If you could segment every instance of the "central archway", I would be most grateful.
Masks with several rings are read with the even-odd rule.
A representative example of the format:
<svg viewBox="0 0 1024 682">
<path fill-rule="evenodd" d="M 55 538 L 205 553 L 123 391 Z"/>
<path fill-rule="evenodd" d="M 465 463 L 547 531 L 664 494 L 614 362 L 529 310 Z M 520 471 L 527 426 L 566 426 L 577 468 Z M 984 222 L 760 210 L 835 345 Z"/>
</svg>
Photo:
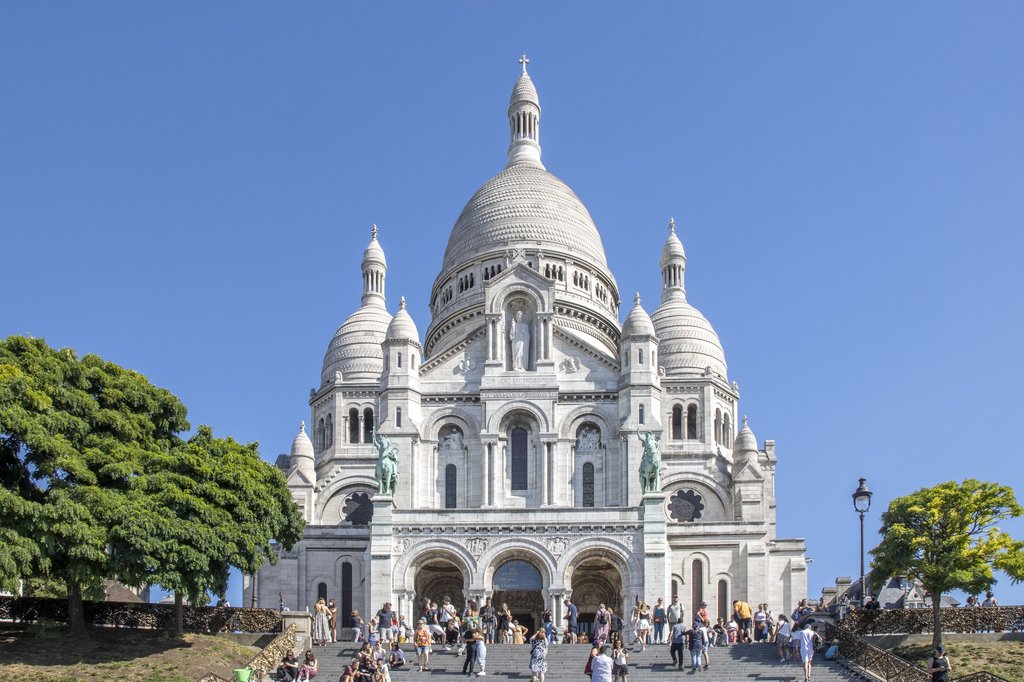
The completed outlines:
<svg viewBox="0 0 1024 682">
<path fill-rule="evenodd" d="M 500 564 L 495 571 L 492 579 L 493 591 L 493 602 L 500 608 L 502 604 L 507 604 L 514 620 L 528 629 L 531 633 L 539 628 L 544 607 L 544 601 L 542 593 L 543 585 L 543 578 L 539 570 L 530 562 L 522 559 L 512 559 Z"/>
<path fill-rule="evenodd" d="M 442 557 L 429 559 L 417 567 L 415 577 L 415 588 L 417 609 L 425 599 L 440 605 L 444 597 L 449 597 L 460 614 L 465 606 L 464 597 L 465 576 L 459 566 L 449 559 Z M 418 610 L 416 616 L 420 615 Z"/>
<path fill-rule="evenodd" d="M 630 614 L 622 611 L 626 602 L 623 575 L 618 565 L 606 555 L 589 552 L 573 563 L 570 581 L 573 601 L 577 607 L 579 615 L 579 632 L 592 636 L 596 613 L 602 604 L 611 609 L 624 621 L 628 622 Z"/>
</svg>

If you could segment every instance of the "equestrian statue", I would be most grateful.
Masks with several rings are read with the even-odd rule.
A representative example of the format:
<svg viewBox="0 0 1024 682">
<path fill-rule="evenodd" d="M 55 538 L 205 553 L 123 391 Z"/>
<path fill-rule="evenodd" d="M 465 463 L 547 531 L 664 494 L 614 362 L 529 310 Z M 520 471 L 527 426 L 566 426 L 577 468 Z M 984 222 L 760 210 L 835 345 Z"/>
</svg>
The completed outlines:
<svg viewBox="0 0 1024 682">
<path fill-rule="evenodd" d="M 379 494 L 393 496 L 397 488 L 399 478 L 398 463 L 398 449 L 392 444 L 387 436 L 379 435 L 373 430 L 373 443 L 379 453 L 379 457 L 375 469 L 375 475 L 379 488 Z"/>
<path fill-rule="evenodd" d="M 648 431 L 645 436 L 638 433 L 638 437 L 643 445 L 643 455 L 640 465 L 639 471 L 642 493 L 660 492 L 660 477 L 662 467 L 660 457 L 661 444 L 657 437 Z"/>
</svg>

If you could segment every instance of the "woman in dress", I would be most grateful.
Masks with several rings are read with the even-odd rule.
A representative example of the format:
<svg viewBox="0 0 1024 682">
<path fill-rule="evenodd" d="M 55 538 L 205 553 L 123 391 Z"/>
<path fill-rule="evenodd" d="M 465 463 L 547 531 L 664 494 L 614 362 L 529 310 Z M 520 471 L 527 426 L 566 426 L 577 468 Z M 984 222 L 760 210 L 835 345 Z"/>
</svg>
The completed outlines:
<svg viewBox="0 0 1024 682">
<path fill-rule="evenodd" d="M 643 601 L 638 606 L 637 637 L 640 644 L 640 652 L 644 651 L 649 637 L 651 628 L 649 608 Z"/>
<path fill-rule="evenodd" d="M 546 671 L 547 673 L 547 662 L 546 657 L 548 644 L 546 634 L 543 630 L 538 630 L 531 639 L 531 651 L 530 658 L 531 682 L 544 682 Z"/>
<path fill-rule="evenodd" d="M 334 599 L 333 598 L 328 601 L 327 606 L 329 617 L 330 641 L 335 643 L 337 640 L 337 623 L 339 610 Z"/>
<path fill-rule="evenodd" d="M 330 625 L 329 621 L 330 615 L 325 599 L 321 598 L 316 602 L 315 609 L 312 639 L 314 645 L 324 646 L 330 638 Z"/>
<path fill-rule="evenodd" d="M 951 669 L 949 660 L 942 646 L 937 646 L 934 652 L 929 670 L 932 682 L 948 682 Z"/>
<path fill-rule="evenodd" d="M 594 630 L 594 644 L 600 644 L 607 643 L 609 636 L 611 624 L 611 615 L 606 606 L 602 603 L 595 615 Z"/>
<path fill-rule="evenodd" d="M 511 627 L 512 617 L 507 603 L 502 603 L 501 607 L 498 613 L 498 635 L 500 643 L 512 643 L 511 636 Z"/>
</svg>

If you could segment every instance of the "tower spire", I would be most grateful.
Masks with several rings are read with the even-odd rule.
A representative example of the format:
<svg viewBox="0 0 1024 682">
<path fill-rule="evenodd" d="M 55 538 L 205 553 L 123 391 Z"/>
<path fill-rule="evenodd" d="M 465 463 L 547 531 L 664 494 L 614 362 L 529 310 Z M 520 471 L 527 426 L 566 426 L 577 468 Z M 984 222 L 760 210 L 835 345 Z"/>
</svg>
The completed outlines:
<svg viewBox="0 0 1024 682">
<path fill-rule="evenodd" d="M 375 223 L 371 230 L 371 240 L 364 252 L 361 266 L 363 283 L 362 305 L 373 305 L 386 306 L 385 291 L 385 285 L 387 266 L 384 252 L 377 239 L 378 230 Z"/>
<path fill-rule="evenodd" d="M 682 297 L 685 301 L 685 288 L 684 281 L 686 258 L 682 243 L 676 233 L 676 223 L 674 218 L 670 218 L 668 223 L 669 233 L 662 251 L 660 263 L 663 280 L 663 286 L 662 301 L 675 297 Z"/>
<path fill-rule="evenodd" d="M 522 67 L 522 71 L 513 88 L 508 111 L 510 130 L 510 142 L 508 153 L 510 166 L 523 163 L 543 167 L 541 160 L 541 149 L 539 141 L 539 129 L 541 110 L 536 89 L 527 71 L 528 58 L 524 52 L 518 60 Z"/>
</svg>

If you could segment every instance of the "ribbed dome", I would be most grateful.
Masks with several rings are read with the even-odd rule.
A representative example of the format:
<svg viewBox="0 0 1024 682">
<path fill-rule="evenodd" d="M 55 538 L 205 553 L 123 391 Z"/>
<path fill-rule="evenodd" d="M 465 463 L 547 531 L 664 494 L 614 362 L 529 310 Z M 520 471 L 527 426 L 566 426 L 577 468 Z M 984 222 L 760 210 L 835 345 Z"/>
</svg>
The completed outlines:
<svg viewBox="0 0 1024 682">
<path fill-rule="evenodd" d="M 746 417 L 744 417 L 742 427 L 735 439 L 732 448 L 735 453 L 754 452 L 758 450 L 757 440 L 755 436 L 747 423 Z"/>
<path fill-rule="evenodd" d="M 314 449 L 312 443 L 305 430 L 305 423 L 301 422 L 299 432 L 293 441 L 290 452 L 294 464 L 295 458 L 306 457 L 312 459 L 314 456 Z"/>
<path fill-rule="evenodd" d="M 671 222 L 672 228 L 663 248 L 660 261 L 663 268 L 671 259 L 681 258 L 685 261 L 685 252 L 682 243 L 676 234 L 674 227 L 674 221 Z"/>
<path fill-rule="evenodd" d="M 400 301 L 400 307 L 388 326 L 386 333 L 386 340 L 390 341 L 397 340 L 405 340 L 414 341 L 418 346 L 419 342 L 419 334 L 414 322 L 407 311 L 405 298 L 403 296 Z"/>
<path fill-rule="evenodd" d="M 368 264 L 375 262 L 380 264 L 386 266 L 386 260 L 384 252 L 377 239 L 377 226 L 374 224 L 371 234 L 371 240 L 364 252 L 362 263 L 364 267 Z"/>
<path fill-rule="evenodd" d="M 530 164 L 516 164 L 508 167 L 485 183 L 471 198 L 457 220 L 451 233 L 442 264 L 442 272 L 485 254 L 501 255 L 512 246 L 540 248 L 546 251 L 560 252 L 608 271 L 601 237 L 589 213 L 577 196 L 565 183 L 544 169 Z"/>
<path fill-rule="evenodd" d="M 517 80 L 514 86 L 510 99 L 510 108 L 519 102 L 529 102 L 539 106 L 539 97 L 536 89 L 528 73 L 524 71 Z"/>
<path fill-rule="evenodd" d="M 635 298 L 635 303 L 633 308 L 623 324 L 622 333 L 622 337 L 644 335 L 656 336 L 655 328 L 650 317 L 641 305 L 638 293 Z"/>
<path fill-rule="evenodd" d="M 690 375 L 703 375 L 706 367 L 710 366 L 713 373 L 727 377 L 727 368 L 725 355 L 720 341 L 712 326 L 701 313 L 680 296 L 673 296 L 662 303 L 651 317 L 659 340 L 659 364 L 665 368 L 667 376 Z"/>
<path fill-rule="evenodd" d="M 381 344 L 384 340 L 392 317 L 382 305 L 368 304 L 355 311 L 338 329 L 329 345 L 324 361 L 322 372 L 322 383 L 333 382 L 335 372 L 342 372 L 346 379 L 379 379 L 383 369 L 383 355 Z"/>
</svg>

